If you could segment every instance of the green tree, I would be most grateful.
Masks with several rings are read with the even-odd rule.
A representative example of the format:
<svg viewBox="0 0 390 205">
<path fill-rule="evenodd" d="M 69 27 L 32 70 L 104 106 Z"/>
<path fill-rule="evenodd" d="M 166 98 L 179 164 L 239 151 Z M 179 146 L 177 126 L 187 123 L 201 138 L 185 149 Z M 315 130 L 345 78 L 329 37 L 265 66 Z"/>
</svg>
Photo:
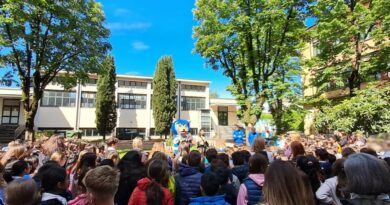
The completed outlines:
<svg viewBox="0 0 390 205">
<path fill-rule="evenodd" d="M 323 132 L 340 129 L 350 132 L 361 131 L 373 134 L 384 132 L 390 132 L 390 85 L 388 84 L 382 85 L 374 84 L 365 89 L 356 91 L 355 96 L 344 100 L 340 103 L 336 105 L 323 106 L 316 116 L 315 125 L 319 130 Z"/>
<path fill-rule="evenodd" d="M 34 140 L 33 134 L 34 120 L 38 107 L 38 103 L 41 98 L 46 87 L 60 71 L 65 71 L 73 74 L 65 75 L 71 80 L 64 80 L 65 88 L 73 87 L 77 81 L 76 78 L 83 80 L 87 78 L 89 72 L 96 72 L 97 62 L 101 62 L 110 46 L 108 42 L 109 31 L 102 25 L 105 18 L 100 4 L 92 0 L 87 0 L 77 1 L 73 0 L 65 1 L 55 1 L 37 0 L 33 1 L 17 0 L 0 0 L 0 42 L 1 50 L 0 55 L 1 67 L 6 70 L 9 79 L 18 76 L 22 92 L 22 100 L 26 124 L 26 138 L 29 140 Z"/>
<path fill-rule="evenodd" d="M 301 125 L 303 121 L 303 115 L 298 113 L 303 113 L 302 94 L 302 87 L 300 81 L 301 68 L 300 67 L 298 58 L 293 59 L 285 63 L 283 67 L 276 70 L 274 75 L 269 84 L 271 89 L 268 90 L 268 102 L 270 109 L 276 128 L 276 133 L 278 134 L 286 132 L 290 130 L 301 130 L 299 126 L 295 125 Z"/>
<path fill-rule="evenodd" d="M 169 134 L 172 121 L 175 116 L 177 110 L 176 107 L 176 96 L 177 84 L 175 79 L 175 75 L 172 58 L 169 56 L 165 56 L 160 58 L 157 64 L 153 78 L 153 96 L 152 100 L 153 108 L 153 114 L 155 125 L 155 129 L 158 134 L 166 136 Z"/>
<path fill-rule="evenodd" d="M 304 21 L 307 16 L 307 7 L 311 0 L 298 1 L 268 0 L 247 0 L 243 1 L 233 0 L 197 0 L 194 15 L 199 24 L 194 29 L 193 34 L 196 39 L 195 51 L 207 60 L 207 64 L 214 69 L 222 69 L 225 75 L 231 79 L 232 84 L 227 88 L 237 100 L 240 108 L 237 114 L 245 124 L 254 124 L 261 116 L 263 106 L 269 97 L 270 90 L 274 89 L 271 84 L 278 70 L 286 69 L 290 59 L 301 55 L 299 49 L 303 47 L 302 36 L 306 29 Z"/>
<path fill-rule="evenodd" d="M 331 89 L 344 88 L 348 88 L 349 96 L 354 96 L 354 92 L 361 88 L 362 83 L 370 80 L 369 78 L 381 71 L 390 70 L 390 48 L 388 39 L 390 34 L 390 1 L 386 0 L 350 0 L 346 1 L 328 0 L 321 0 L 312 5 L 310 9 L 317 20 L 316 25 L 312 30 L 312 44 L 314 45 L 315 57 L 311 58 L 307 63 L 310 72 L 314 74 L 313 85 L 317 87 L 319 95 Z"/>
<path fill-rule="evenodd" d="M 111 133 L 116 126 L 117 117 L 115 92 L 116 88 L 115 86 L 116 80 L 116 71 L 113 56 L 107 56 L 104 60 L 101 67 L 101 72 L 99 73 L 97 85 L 96 104 L 96 127 L 99 133 L 99 134 L 103 136 L 104 141 L 107 133 Z"/>
</svg>

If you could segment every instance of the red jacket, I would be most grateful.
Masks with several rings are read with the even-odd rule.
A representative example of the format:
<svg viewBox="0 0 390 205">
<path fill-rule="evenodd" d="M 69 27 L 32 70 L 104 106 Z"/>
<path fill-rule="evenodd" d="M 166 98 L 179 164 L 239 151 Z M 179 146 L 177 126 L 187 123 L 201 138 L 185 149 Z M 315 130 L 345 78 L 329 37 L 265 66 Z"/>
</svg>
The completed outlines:
<svg viewBox="0 0 390 205">
<path fill-rule="evenodd" d="M 137 184 L 137 186 L 132 193 L 132 194 L 129 200 L 128 205 L 147 205 L 147 198 L 145 190 L 150 183 L 151 182 L 150 179 L 145 177 L 145 178 L 140 179 Z M 172 195 L 170 191 L 166 188 L 162 186 L 161 187 L 164 194 L 164 197 L 161 205 L 174 205 L 174 200 Z"/>
</svg>

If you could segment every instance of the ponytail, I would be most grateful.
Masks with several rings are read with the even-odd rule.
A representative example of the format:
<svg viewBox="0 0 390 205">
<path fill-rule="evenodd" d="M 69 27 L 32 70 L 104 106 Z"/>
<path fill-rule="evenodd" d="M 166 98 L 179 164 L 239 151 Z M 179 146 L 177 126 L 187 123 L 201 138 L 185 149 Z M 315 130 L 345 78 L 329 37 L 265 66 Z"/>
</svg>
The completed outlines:
<svg viewBox="0 0 390 205">
<path fill-rule="evenodd" d="M 146 187 L 145 193 L 146 191 L 147 201 L 147 205 L 151 205 L 162 204 L 162 201 L 164 197 L 164 195 L 163 191 L 158 183 L 154 180 L 150 181 L 152 182 Z"/>
</svg>

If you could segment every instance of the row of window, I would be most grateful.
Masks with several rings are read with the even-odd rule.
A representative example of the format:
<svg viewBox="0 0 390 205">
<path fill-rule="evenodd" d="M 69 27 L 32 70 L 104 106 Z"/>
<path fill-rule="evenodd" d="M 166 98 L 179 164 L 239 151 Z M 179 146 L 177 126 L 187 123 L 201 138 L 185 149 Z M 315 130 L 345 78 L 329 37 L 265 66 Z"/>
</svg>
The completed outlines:
<svg viewBox="0 0 390 205">
<path fill-rule="evenodd" d="M 41 106 L 46 107 L 75 107 L 76 92 L 58 91 L 45 91 L 43 97 L 41 101 Z M 118 94 L 118 107 L 122 109 L 146 109 L 147 96 L 142 94 Z M 187 110 L 195 110 L 204 109 L 206 105 L 205 98 L 199 97 L 194 97 L 182 96 L 181 101 L 181 109 L 186 111 Z M 96 92 L 82 92 L 81 97 L 81 107 L 90 108 L 94 108 L 96 105 Z"/>
<path fill-rule="evenodd" d="M 147 82 L 136 81 L 118 80 L 118 87 L 124 87 L 143 88 L 147 88 Z M 206 90 L 206 86 L 205 86 L 182 84 L 181 86 L 182 90 L 193 91 L 203 92 Z M 94 79 L 90 78 L 92 79 L 87 79 L 85 83 L 87 85 L 96 85 L 97 83 L 97 79 Z M 63 81 L 63 77 L 58 77 L 58 76 L 54 78 L 52 82 L 54 84 L 58 84 Z"/>
<path fill-rule="evenodd" d="M 189 85 L 183 84 L 182 86 L 182 90 L 195 91 L 203 92 L 207 89 L 206 88 L 205 86 L 192 85 Z"/>
<path fill-rule="evenodd" d="M 41 101 L 41 106 L 50 107 L 73 107 L 75 106 L 76 92 L 58 91 L 45 91 L 43 97 Z"/>
<path fill-rule="evenodd" d="M 145 88 L 147 87 L 147 82 L 131 81 L 119 80 L 118 83 L 118 87 L 130 87 Z"/>
</svg>

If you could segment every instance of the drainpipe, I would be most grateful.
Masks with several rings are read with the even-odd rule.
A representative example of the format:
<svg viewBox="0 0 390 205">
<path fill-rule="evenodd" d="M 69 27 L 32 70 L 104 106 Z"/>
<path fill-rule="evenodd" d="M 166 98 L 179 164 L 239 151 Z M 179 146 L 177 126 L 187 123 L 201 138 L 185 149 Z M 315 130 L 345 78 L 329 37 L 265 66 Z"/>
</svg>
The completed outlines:
<svg viewBox="0 0 390 205">
<path fill-rule="evenodd" d="M 181 83 L 179 80 L 178 87 L 178 95 L 177 100 L 178 100 L 177 104 L 178 108 L 178 119 L 181 119 Z"/>
<path fill-rule="evenodd" d="M 80 104 L 81 100 L 81 85 L 79 80 L 77 84 L 76 95 L 76 103 L 75 101 L 76 107 L 76 122 L 75 126 L 74 131 L 78 131 L 79 130 L 80 122 L 80 108 L 81 102 Z"/>
</svg>

